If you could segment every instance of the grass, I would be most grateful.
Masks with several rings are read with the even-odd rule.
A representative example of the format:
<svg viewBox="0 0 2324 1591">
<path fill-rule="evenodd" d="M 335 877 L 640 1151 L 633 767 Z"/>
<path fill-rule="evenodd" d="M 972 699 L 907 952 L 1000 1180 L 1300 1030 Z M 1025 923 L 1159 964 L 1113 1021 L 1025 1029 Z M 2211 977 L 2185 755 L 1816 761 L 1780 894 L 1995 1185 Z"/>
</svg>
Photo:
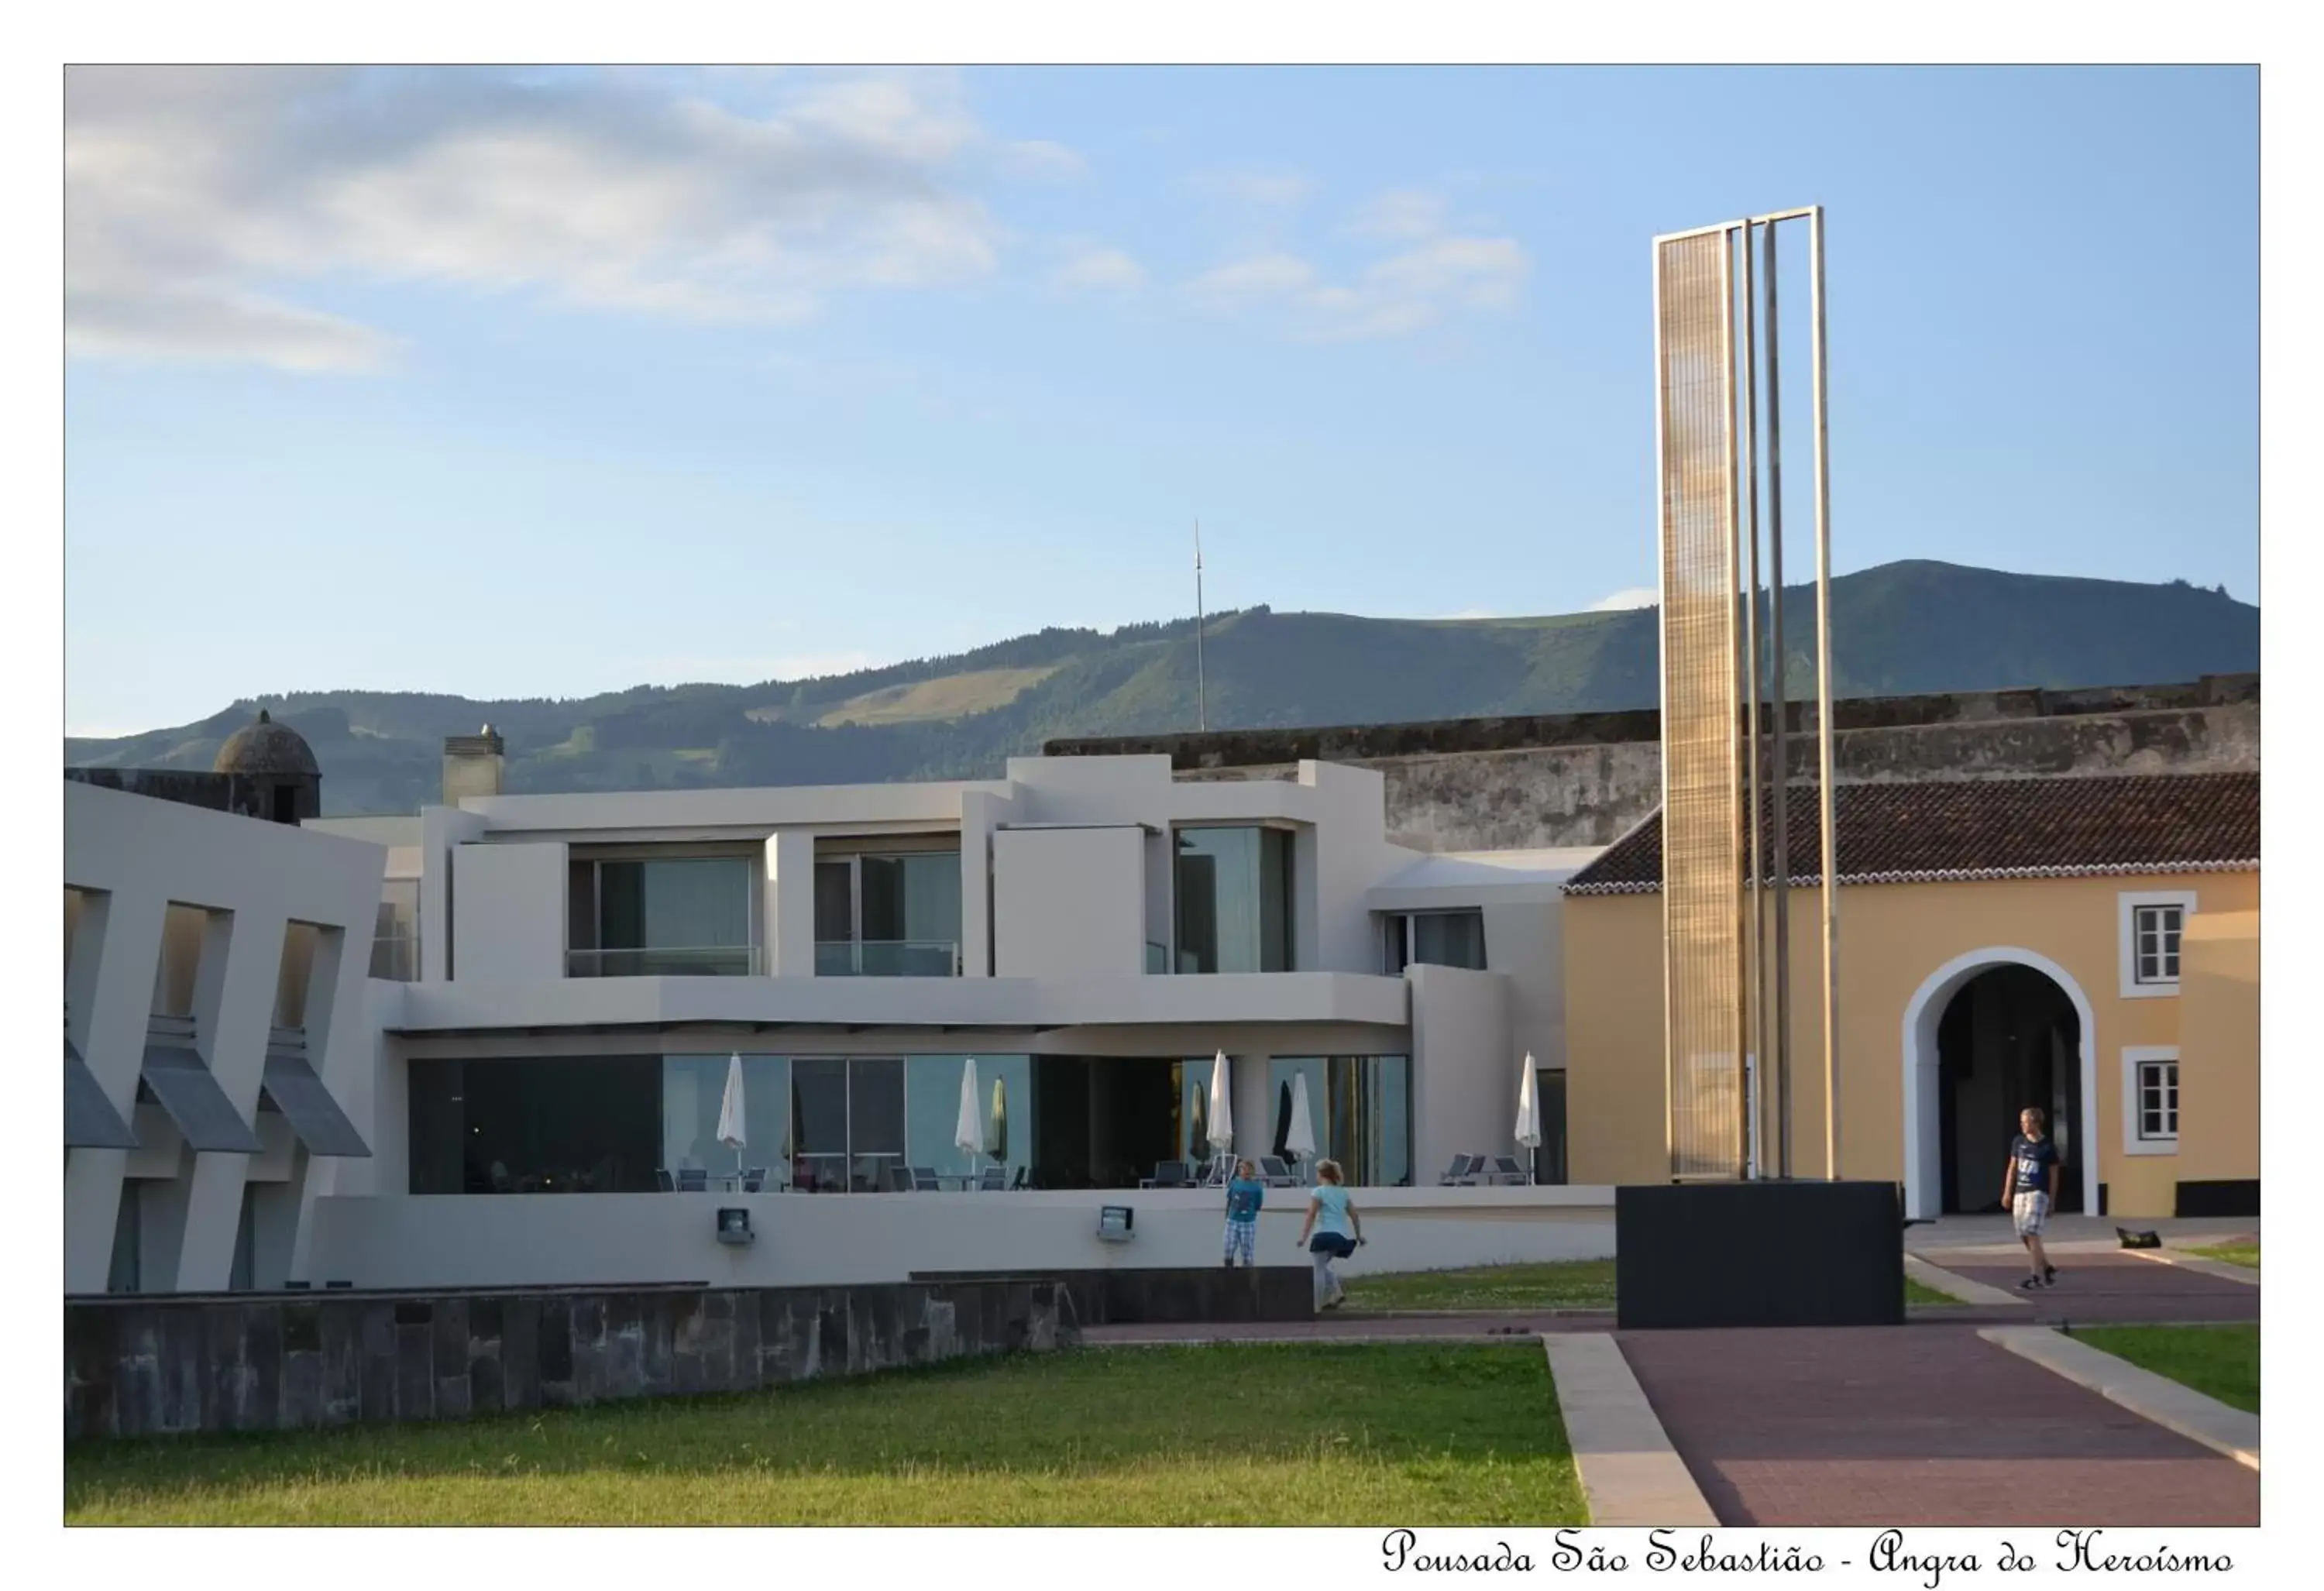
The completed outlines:
<svg viewBox="0 0 2324 1591">
<path fill-rule="evenodd" d="M 2130 1326 L 2077 1329 L 2072 1335 L 2086 1343 L 2244 1411 L 2257 1413 L 2260 1407 L 2259 1326 L 2248 1323 L 2187 1326 Z"/>
<path fill-rule="evenodd" d="M 1612 1309 L 1615 1303 L 1615 1261 L 1607 1259 L 1351 1276 L 1346 1279 L 1347 1308 L 1385 1311 L 1489 1311 L 1535 1309 Z"/>
<path fill-rule="evenodd" d="M 1609 1259 L 1363 1275 L 1346 1279 L 1347 1308 L 1371 1311 L 1504 1311 L 1615 1308 L 1615 1262 Z M 1954 1304 L 1960 1301 L 1907 1277 L 1904 1283 L 1906 1304 Z"/>
<path fill-rule="evenodd" d="M 2259 1242 L 2255 1239 L 2247 1243 L 2238 1242 L 2191 1248 L 2187 1252 L 2199 1256 L 2223 1261 L 2255 1270 L 2261 1268 Z"/>
<path fill-rule="evenodd" d="M 1585 1510 L 1542 1352 L 1516 1345 L 1243 1345 L 1065 1352 L 902 1371 L 732 1397 L 643 1402 L 432 1425 L 81 1445 L 66 1450 L 66 1522 L 95 1524 L 1106 1524 L 1586 1523 Z"/>
</svg>

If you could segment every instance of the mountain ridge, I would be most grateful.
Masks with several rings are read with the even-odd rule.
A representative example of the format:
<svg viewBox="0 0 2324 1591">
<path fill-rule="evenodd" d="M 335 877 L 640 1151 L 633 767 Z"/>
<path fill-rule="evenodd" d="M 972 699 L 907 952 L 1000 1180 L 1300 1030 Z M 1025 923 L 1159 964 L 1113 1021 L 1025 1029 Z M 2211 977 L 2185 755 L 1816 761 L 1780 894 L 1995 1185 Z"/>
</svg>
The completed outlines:
<svg viewBox="0 0 2324 1591">
<path fill-rule="evenodd" d="M 792 681 L 638 686 L 579 697 L 478 699 L 442 693 L 299 691 L 241 700 L 195 722 L 109 740 L 66 739 L 69 766 L 208 768 L 221 740 L 264 708 L 308 737 L 322 767 L 326 813 L 409 812 L 437 797 L 442 738 L 491 723 L 507 740 L 506 786 L 512 793 L 995 777 L 1008 756 L 1037 753 L 1044 740 L 1188 731 L 1196 717 L 1192 618 L 1095 630 L 1053 627 L 948 655 Z M 1466 620 L 1380 619 L 1257 607 L 1211 615 L 1204 628 L 1207 721 L 1213 729 L 1263 729 L 1616 710 L 1653 705 L 1659 694 L 1657 609 Z M 2174 681 L 2258 668 L 2259 610 L 2216 589 L 2000 572 L 1916 558 L 1834 578 L 1834 694 L 1846 696 Z M 1794 693 L 1812 689 L 1813 587 L 1797 584 L 1784 593 L 1788 674 Z"/>
</svg>

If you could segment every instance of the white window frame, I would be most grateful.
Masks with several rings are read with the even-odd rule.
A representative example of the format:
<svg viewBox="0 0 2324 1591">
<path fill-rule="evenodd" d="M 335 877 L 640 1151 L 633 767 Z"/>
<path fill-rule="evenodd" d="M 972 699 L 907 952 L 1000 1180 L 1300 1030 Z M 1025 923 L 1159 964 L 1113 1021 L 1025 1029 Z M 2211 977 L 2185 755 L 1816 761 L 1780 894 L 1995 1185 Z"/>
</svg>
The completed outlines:
<svg viewBox="0 0 2324 1591">
<path fill-rule="evenodd" d="M 2153 1138 L 2141 1136 L 2143 1108 L 2139 1074 L 2144 1065 L 2167 1062 L 2176 1069 L 2181 1059 L 2178 1046 L 2126 1046 L 2122 1052 L 2123 1104 L 2123 1149 L 2127 1156 L 2174 1154 L 2178 1150 L 2177 1118 L 2183 1107 L 2183 1080 L 2179 1085 L 2181 1104 L 2174 1108 L 2173 1136 Z"/>
<path fill-rule="evenodd" d="M 2142 983 L 2137 977 L 2136 918 L 2141 907 L 2176 906 L 2181 909 L 2182 972 L 2186 928 L 2197 911 L 2197 893 L 2191 890 L 2124 892 L 2118 894 L 2118 949 L 2120 997 L 2126 998 L 2176 998 L 2181 987 L 2179 979 Z"/>
</svg>

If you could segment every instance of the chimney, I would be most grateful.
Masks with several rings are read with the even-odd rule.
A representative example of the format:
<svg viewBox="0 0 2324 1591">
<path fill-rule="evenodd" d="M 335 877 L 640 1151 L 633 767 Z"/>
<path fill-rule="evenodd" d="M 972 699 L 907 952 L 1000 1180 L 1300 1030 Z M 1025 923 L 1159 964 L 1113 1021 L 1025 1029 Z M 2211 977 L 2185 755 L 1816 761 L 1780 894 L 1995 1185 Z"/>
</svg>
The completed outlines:
<svg viewBox="0 0 2324 1591">
<path fill-rule="evenodd" d="M 442 762 L 442 799 L 445 805 L 456 807 L 464 797 L 499 796 L 503 790 L 504 741 L 487 723 L 478 734 L 446 737 Z"/>
</svg>

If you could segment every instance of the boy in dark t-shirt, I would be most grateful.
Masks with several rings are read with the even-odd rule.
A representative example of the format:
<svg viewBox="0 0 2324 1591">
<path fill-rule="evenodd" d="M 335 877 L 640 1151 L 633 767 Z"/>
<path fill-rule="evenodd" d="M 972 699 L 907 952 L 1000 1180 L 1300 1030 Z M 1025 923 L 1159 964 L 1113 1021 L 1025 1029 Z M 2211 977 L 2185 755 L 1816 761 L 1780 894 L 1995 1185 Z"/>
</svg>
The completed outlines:
<svg viewBox="0 0 2324 1591">
<path fill-rule="evenodd" d="M 2032 1291 L 2054 1284 L 2056 1272 L 2047 1260 L 2042 1237 L 2062 1170 L 2054 1143 L 2044 1136 L 2045 1116 L 2041 1108 L 2029 1107 L 2020 1114 L 2020 1134 L 2013 1138 L 2009 1149 L 2003 1199 L 2012 1213 L 2015 1231 L 2028 1252 L 2033 1273 L 2018 1284 L 2021 1290 Z"/>
</svg>

